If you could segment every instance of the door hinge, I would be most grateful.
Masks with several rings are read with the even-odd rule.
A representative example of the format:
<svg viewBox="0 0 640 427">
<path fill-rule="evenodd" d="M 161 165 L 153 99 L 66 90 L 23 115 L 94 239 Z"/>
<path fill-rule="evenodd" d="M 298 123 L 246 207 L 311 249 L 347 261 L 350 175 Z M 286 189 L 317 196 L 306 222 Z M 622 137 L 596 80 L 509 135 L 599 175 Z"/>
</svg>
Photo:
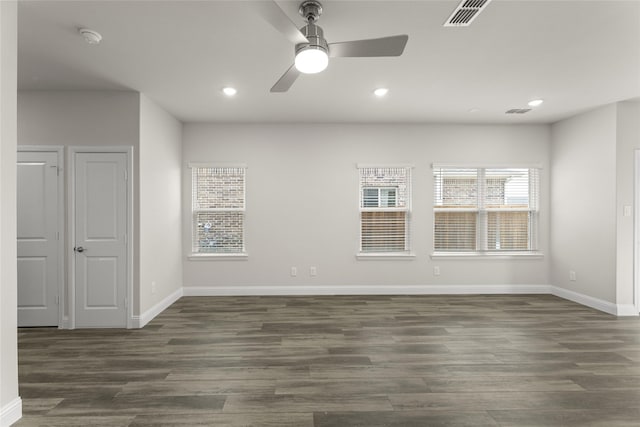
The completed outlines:
<svg viewBox="0 0 640 427">
<path fill-rule="evenodd" d="M 56 232 L 56 240 L 60 240 L 60 233 L 58 232 Z"/>
<path fill-rule="evenodd" d="M 55 300 L 56 305 L 59 305 L 59 296 L 57 296 L 56 295 Z"/>
<path fill-rule="evenodd" d="M 128 179 L 128 173 L 126 169 L 124 171 L 124 178 L 126 182 Z"/>
</svg>

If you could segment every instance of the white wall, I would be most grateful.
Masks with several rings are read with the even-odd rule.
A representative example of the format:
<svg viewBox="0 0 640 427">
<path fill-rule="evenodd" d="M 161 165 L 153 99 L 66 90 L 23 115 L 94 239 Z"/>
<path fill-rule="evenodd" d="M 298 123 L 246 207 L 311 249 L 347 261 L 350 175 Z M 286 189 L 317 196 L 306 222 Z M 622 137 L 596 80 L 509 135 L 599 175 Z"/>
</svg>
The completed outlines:
<svg viewBox="0 0 640 427">
<path fill-rule="evenodd" d="M 139 94 L 135 92 L 115 91 L 20 91 L 18 95 L 18 144 L 23 145 L 102 146 L 123 145 L 137 147 L 139 136 Z"/>
<path fill-rule="evenodd" d="M 617 103 L 616 141 L 617 145 L 616 153 L 617 161 L 616 175 L 617 191 L 616 215 L 617 219 L 616 298 L 617 304 L 623 307 L 627 307 L 627 311 L 633 311 L 634 299 L 633 284 L 634 276 L 633 272 L 634 254 L 634 216 L 624 216 L 624 207 L 629 206 L 633 208 L 635 197 L 634 191 L 638 184 L 635 181 L 635 164 L 636 150 L 640 149 L 640 100 Z M 638 313 L 638 307 L 635 307 L 635 313 Z"/>
<path fill-rule="evenodd" d="M 551 204 L 552 208 L 551 225 L 551 283 L 558 287 L 612 303 L 616 303 L 616 220 L 617 216 L 616 201 L 616 105 L 612 104 L 562 121 L 552 125 L 551 160 Z M 576 281 L 569 281 L 569 270 L 576 271 Z"/>
<path fill-rule="evenodd" d="M 17 285 L 16 213 L 16 149 L 17 133 L 16 129 L 17 55 L 17 3 L 3 0 L 0 4 L 0 285 L 0 426 L 7 426 L 21 418 L 21 401 L 18 394 L 17 339 Z"/>
<path fill-rule="evenodd" d="M 190 252 L 190 175 L 186 165 L 190 161 L 247 163 L 246 245 L 249 256 L 247 261 L 184 261 L 184 293 L 191 287 L 231 286 L 237 289 L 250 286 L 292 286 L 300 289 L 315 286 L 388 285 L 520 285 L 548 283 L 549 179 L 549 126 L 376 125 L 239 125 L 185 124 L 183 136 L 183 246 L 185 255 Z M 432 240 L 432 162 L 459 162 L 501 164 L 533 164 L 542 166 L 541 249 L 547 256 L 542 259 L 508 260 L 491 259 L 431 260 Z M 357 163 L 390 164 L 407 163 L 415 165 L 413 177 L 413 247 L 416 257 L 413 261 L 356 261 L 359 231 Z M 318 277 L 309 277 L 309 266 L 317 266 Z M 433 265 L 441 266 L 441 276 L 433 277 Z M 290 277 L 291 266 L 298 267 L 298 277 Z"/>
<path fill-rule="evenodd" d="M 140 203 L 139 251 L 140 263 L 139 289 L 140 313 L 145 313 L 182 288 L 182 251 L 181 192 L 182 124 L 144 95 L 140 96 L 140 147 L 139 151 Z M 152 281 L 156 283 L 155 293 L 152 287 Z"/>
<path fill-rule="evenodd" d="M 622 315 L 637 315 L 639 309 L 634 306 L 634 225 L 635 151 L 640 148 L 640 101 L 635 100 L 607 105 L 556 123 L 552 127 L 551 160 L 551 203 L 552 207 L 551 226 L 551 283 L 557 287 L 608 303 L 612 306 L 608 311 Z M 569 281 L 569 269 L 576 272 L 576 281 Z M 625 206 L 630 210 L 630 215 L 624 216 Z"/>
</svg>

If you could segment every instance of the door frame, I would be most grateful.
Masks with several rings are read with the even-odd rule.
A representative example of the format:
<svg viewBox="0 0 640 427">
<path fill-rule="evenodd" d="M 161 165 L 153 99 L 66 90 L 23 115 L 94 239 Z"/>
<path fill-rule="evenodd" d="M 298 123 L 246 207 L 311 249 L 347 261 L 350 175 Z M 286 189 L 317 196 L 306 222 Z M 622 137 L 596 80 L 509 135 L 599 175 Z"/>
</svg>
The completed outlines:
<svg viewBox="0 0 640 427">
<path fill-rule="evenodd" d="M 58 328 L 63 329 L 67 327 L 68 322 L 64 315 L 66 306 L 65 301 L 65 277 L 66 273 L 65 268 L 65 239 L 66 235 L 65 228 L 64 204 L 65 190 L 64 184 L 65 168 L 64 147 L 57 145 L 17 145 L 17 152 L 41 152 L 56 153 L 57 157 L 57 185 L 58 189 L 57 206 L 57 211 L 58 219 L 57 223 L 58 233 L 57 239 L 58 261 L 58 290 Z"/>
<path fill-rule="evenodd" d="M 125 234 L 126 262 L 126 296 L 125 300 L 126 316 L 126 328 L 133 328 L 133 278 L 134 252 L 133 247 L 134 223 L 133 216 L 134 200 L 133 151 L 133 146 L 70 146 L 67 153 L 69 166 L 68 183 L 68 249 L 69 293 L 67 302 L 69 307 L 69 329 L 75 329 L 76 325 L 75 308 L 76 287 L 75 268 L 75 257 L 71 254 L 75 240 L 75 178 L 76 168 L 75 155 L 79 153 L 126 153 L 126 188 L 127 192 L 126 199 L 126 222 L 127 230 Z"/>
<path fill-rule="evenodd" d="M 634 243 L 633 254 L 634 260 L 633 287 L 635 311 L 636 313 L 640 313 L 640 149 L 636 149 L 635 151 L 634 184 L 633 182 L 634 194 Z"/>
</svg>

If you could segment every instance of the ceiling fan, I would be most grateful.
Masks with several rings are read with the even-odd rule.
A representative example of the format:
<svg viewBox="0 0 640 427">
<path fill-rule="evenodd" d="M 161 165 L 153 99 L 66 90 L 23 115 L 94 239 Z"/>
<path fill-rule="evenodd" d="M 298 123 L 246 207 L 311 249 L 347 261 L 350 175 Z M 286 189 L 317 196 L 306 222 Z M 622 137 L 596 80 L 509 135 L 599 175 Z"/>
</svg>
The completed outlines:
<svg viewBox="0 0 640 427">
<path fill-rule="evenodd" d="M 321 72 L 326 68 L 330 57 L 376 57 L 399 56 L 403 53 L 409 35 L 400 35 L 380 38 L 330 43 L 326 41 L 322 28 L 316 24 L 322 12 L 322 5 L 317 0 L 307 0 L 300 3 L 299 12 L 307 24 L 298 30 L 296 25 L 274 1 L 261 1 L 256 3 L 257 12 L 268 22 L 287 37 L 295 46 L 295 62 L 280 78 L 271 89 L 270 92 L 286 92 L 292 85 L 301 73 L 310 74 Z"/>
</svg>

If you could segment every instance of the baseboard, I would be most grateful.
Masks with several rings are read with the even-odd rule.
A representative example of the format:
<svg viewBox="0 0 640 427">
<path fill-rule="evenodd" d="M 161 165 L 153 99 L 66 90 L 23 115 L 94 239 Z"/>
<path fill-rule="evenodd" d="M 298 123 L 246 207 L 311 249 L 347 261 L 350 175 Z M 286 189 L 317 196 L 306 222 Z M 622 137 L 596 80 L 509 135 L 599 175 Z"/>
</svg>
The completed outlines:
<svg viewBox="0 0 640 427">
<path fill-rule="evenodd" d="M 160 301 L 148 310 L 138 316 L 134 315 L 132 319 L 132 328 L 142 328 L 162 312 L 179 299 L 184 295 L 182 287 L 177 290 Z"/>
<path fill-rule="evenodd" d="M 303 296 L 326 295 L 450 295 L 509 294 L 550 294 L 562 298 L 617 316 L 638 316 L 638 312 L 634 305 L 616 304 L 600 299 L 551 285 L 534 285 L 400 285 L 396 286 L 386 285 L 369 285 L 321 286 L 268 286 L 209 286 L 183 287 L 183 296 Z"/>
<path fill-rule="evenodd" d="M 382 285 L 346 285 L 344 286 L 213 286 L 184 287 L 184 296 L 303 296 L 326 295 L 425 295 L 498 294 L 549 294 L 549 285 L 400 285 L 396 286 Z"/>
<path fill-rule="evenodd" d="M 638 308 L 631 304 L 618 304 L 617 306 L 617 310 L 616 315 L 619 316 L 639 316 L 640 314 Z"/>
<path fill-rule="evenodd" d="M 555 286 L 550 286 L 551 294 L 607 313 L 616 316 L 638 316 L 638 312 L 633 305 L 616 304 L 600 299 Z"/>
<path fill-rule="evenodd" d="M 70 320 L 68 316 L 64 316 L 61 324 L 59 327 L 59 329 L 70 329 Z"/>
<path fill-rule="evenodd" d="M 22 416 L 22 402 L 19 396 L 12 401 L 7 404 L 0 409 L 0 427 L 8 427 L 17 422 Z"/>
</svg>

